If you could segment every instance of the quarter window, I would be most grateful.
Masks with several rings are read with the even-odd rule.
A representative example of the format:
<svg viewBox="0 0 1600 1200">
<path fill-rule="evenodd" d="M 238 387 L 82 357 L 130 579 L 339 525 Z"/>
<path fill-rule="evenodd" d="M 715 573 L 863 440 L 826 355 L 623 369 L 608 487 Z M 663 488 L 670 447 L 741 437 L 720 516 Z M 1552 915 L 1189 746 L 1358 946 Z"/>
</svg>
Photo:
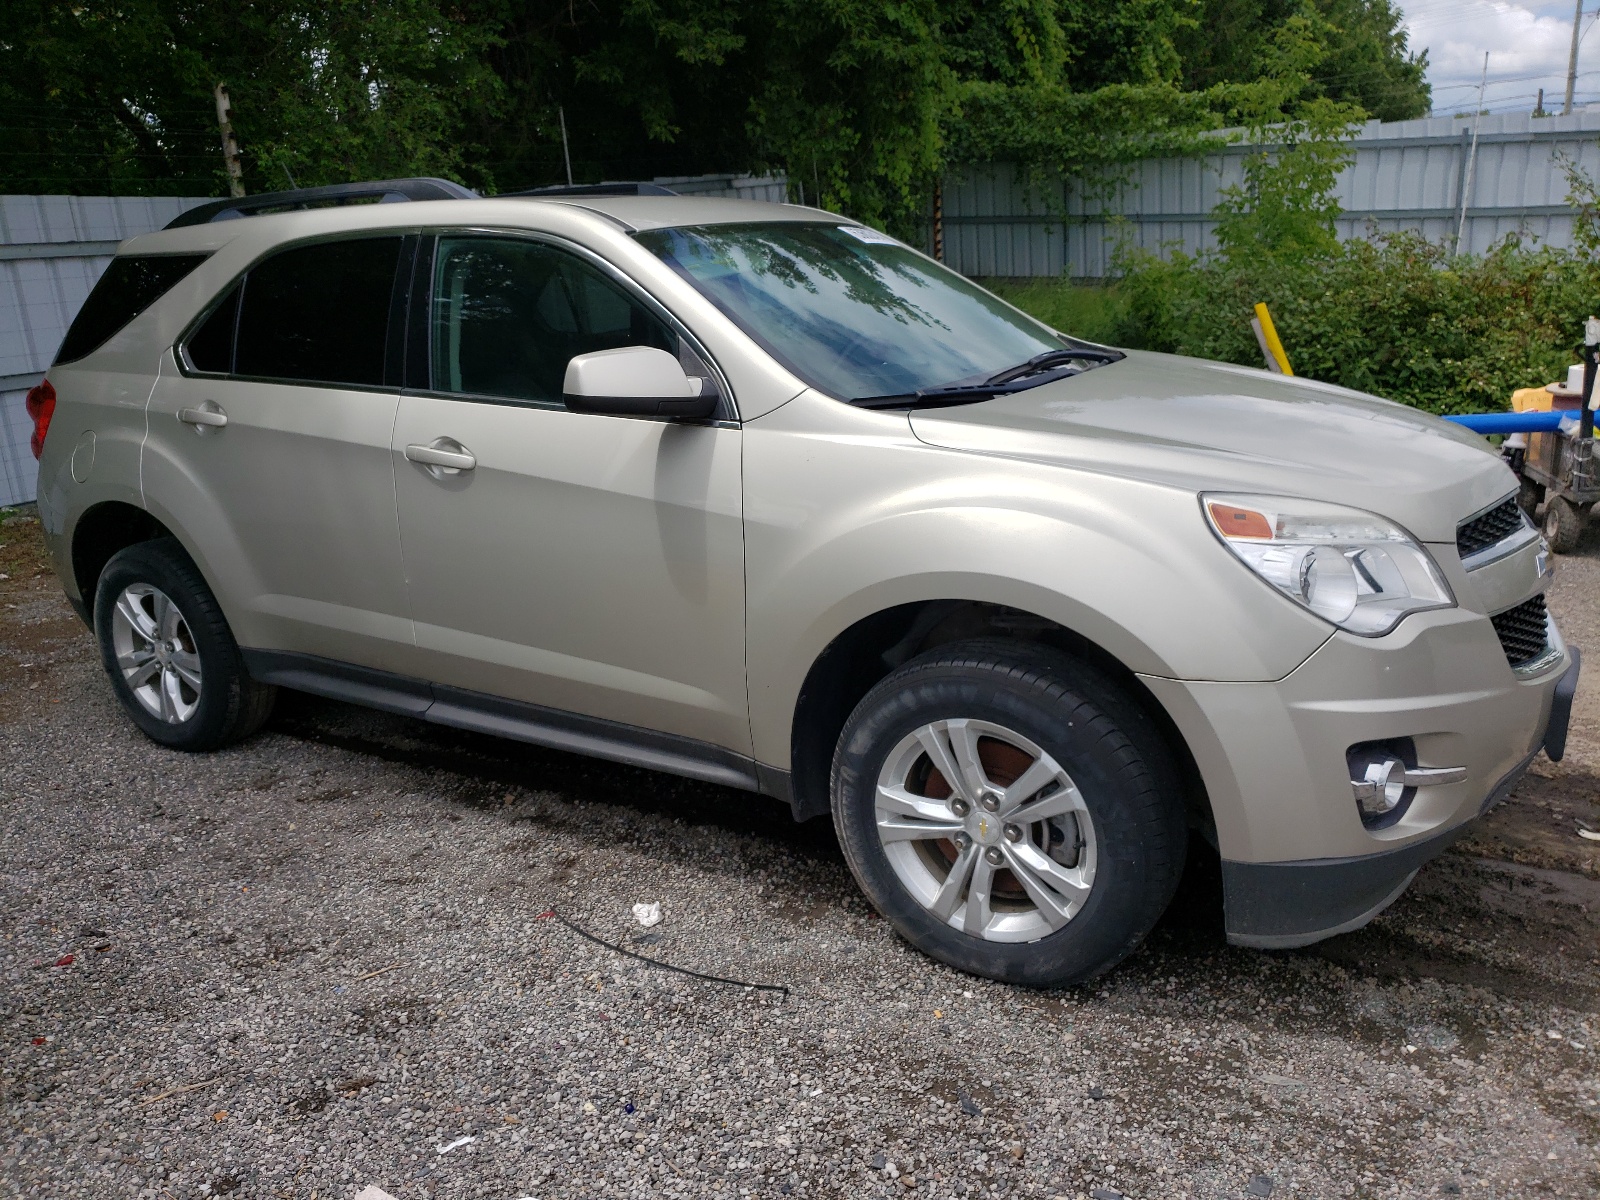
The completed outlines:
<svg viewBox="0 0 1600 1200">
<path fill-rule="evenodd" d="M 197 371 L 213 374 L 229 374 L 232 370 L 234 340 L 241 287 L 236 285 L 190 337 L 185 345 L 189 362 Z"/>
<path fill-rule="evenodd" d="M 660 319 L 607 275 L 574 255 L 536 241 L 518 239 L 441 237 L 435 259 L 431 322 L 431 387 L 435 391 L 560 404 L 567 363 L 577 354 L 632 345 L 648 345 L 679 355 L 679 338 Z"/>
<path fill-rule="evenodd" d="M 59 364 L 78 360 L 97 349 L 127 325 L 205 260 L 205 255 L 147 255 L 115 257 L 93 288 L 69 328 L 55 361 Z"/>
<path fill-rule="evenodd" d="M 382 386 L 389 315 L 402 238 L 380 237 L 300 246 L 275 255 L 250 270 L 242 284 L 233 357 L 233 373 L 248 377 L 337 385 Z M 195 341 L 221 342 L 205 324 L 190 343 L 190 362 L 204 370 L 194 357 Z"/>
</svg>

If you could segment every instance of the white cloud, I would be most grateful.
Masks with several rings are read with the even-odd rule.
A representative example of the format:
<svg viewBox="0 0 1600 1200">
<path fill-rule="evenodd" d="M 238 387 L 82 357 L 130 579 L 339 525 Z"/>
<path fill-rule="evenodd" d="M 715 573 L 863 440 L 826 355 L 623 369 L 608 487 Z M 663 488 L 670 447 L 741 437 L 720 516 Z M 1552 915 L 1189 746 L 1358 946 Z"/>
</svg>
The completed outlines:
<svg viewBox="0 0 1600 1200">
<path fill-rule="evenodd" d="M 1514 3 L 1503 0 L 1401 0 L 1412 51 L 1427 49 L 1429 57 L 1428 77 L 1434 88 L 1434 111 L 1441 114 L 1475 109 L 1484 51 L 1491 52 L 1484 106 L 1491 111 L 1532 111 L 1539 88 L 1544 88 L 1546 109 L 1559 109 L 1564 91 L 1574 8 L 1572 2 Z M 1580 51 L 1577 103 L 1600 101 L 1600 35 L 1588 34 Z M 1585 16 L 1585 30 L 1593 27 L 1594 16 Z"/>
</svg>

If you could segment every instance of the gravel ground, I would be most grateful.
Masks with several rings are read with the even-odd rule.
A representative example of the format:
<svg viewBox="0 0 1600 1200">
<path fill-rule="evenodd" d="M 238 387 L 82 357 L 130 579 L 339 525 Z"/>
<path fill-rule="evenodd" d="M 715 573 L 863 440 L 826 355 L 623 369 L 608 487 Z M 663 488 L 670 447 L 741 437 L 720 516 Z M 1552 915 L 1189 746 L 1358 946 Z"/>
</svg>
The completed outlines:
<svg viewBox="0 0 1600 1200">
<path fill-rule="evenodd" d="M 1596 648 L 1566 763 L 1542 766 L 1469 844 L 1425 868 L 1408 894 L 1369 928 L 1300 952 L 1256 953 L 1222 943 L 1215 874 L 1197 866 L 1168 918 L 1133 960 L 1093 987 L 1048 994 L 961 977 L 904 946 L 858 897 L 825 822 L 795 827 L 783 809 L 759 798 L 287 694 L 266 733 L 227 753 L 193 758 L 155 748 L 118 713 L 85 633 L 42 568 L 35 526 L 12 519 L 0 539 L 0 747 L 7 764 L 0 789 L 0 1181 L 10 1196 L 287 1197 L 346 1200 L 368 1183 L 398 1197 L 923 1197 L 1576 1196 L 1600 1192 L 1600 845 L 1576 838 L 1577 820 L 1600 828 L 1600 529 L 1562 567 L 1554 603 L 1575 643 Z M 788 994 L 708 983 L 655 969 L 581 938 L 547 910 L 637 953 L 712 974 L 789 988 Z M 661 901 L 666 919 L 646 938 L 628 911 L 636 901 Z"/>
</svg>

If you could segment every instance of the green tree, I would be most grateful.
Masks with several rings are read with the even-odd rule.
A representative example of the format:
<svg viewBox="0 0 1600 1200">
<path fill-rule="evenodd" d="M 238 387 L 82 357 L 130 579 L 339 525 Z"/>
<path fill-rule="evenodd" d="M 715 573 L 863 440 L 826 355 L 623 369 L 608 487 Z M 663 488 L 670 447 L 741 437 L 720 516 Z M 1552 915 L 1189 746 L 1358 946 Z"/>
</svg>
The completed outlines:
<svg viewBox="0 0 1600 1200">
<path fill-rule="evenodd" d="M 218 193 L 224 186 L 210 91 L 219 80 L 230 87 L 250 191 L 403 174 L 444 174 L 485 190 L 513 190 L 565 180 L 562 116 L 578 181 L 740 170 L 783 170 L 808 199 L 915 237 L 932 186 L 949 164 L 1011 159 L 1040 174 L 1068 177 L 1152 153 L 1183 153 L 1205 147 L 1201 134 L 1224 125 L 1289 117 L 1274 39 L 1301 10 L 1252 8 L 1257 48 L 1241 66 L 1218 59 L 1198 69 L 1189 60 L 1216 0 L 587 0 L 323 0 L 244 0 L 226 7 L 196 0 L 15 0 L 0 9 L 0 185 L 11 191 Z M 1343 44 L 1332 17 L 1325 19 L 1325 55 L 1294 102 L 1335 98 L 1316 78 Z M 1375 11 L 1382 0 L 1315 0 L 1317 13 L 1344 4 Z M 1405 49 L 1390 39 L 1385 63 Z"/>
<path fill-rule="evenodd" d="M 1338 177 L 1352 156 L 1346 140 L 1363 114 L 1361 107 L 1320 96 L 1314 73 L 1325 60 L 1329 24 L 1308 5 L 1274 30 L 1267 57 L 1269 64 L 1253 89 L 1243 94 L 1248 142 L 1254 147 L 1243 162 L 1244 183 L 1223 188 L 1215 210 L 1217 243 L 1224 255 L 1262 257 L 1281 261 L 1327 255 L 1338 247 L 1335 222 L 1342 210 L 1333 194 Z"/>
<path fill-rule="evenodd" d="M 1359 105 L 1378 120 L 1393 121 L 1426 116 L 1431 106 L 1431 90 L 1426 81 L 1427 54 L 1410 52 L 1399 5 L 1392 0 L 1312 0 L 1311 10 L 1328 24 L 1325 55 L 1311 76 L 1319 94 L 1335 101 Z M 1304 0 L 1201 0 L 1198 20 L 1179 29 L 1174 40 L 1183 63 L 1183 84 L 1189 90 L 1204 90 L 1220 84 L 1246 82 L 1271 71 L 1274 33 L 1300 10 Z"/>
<path fill-rule="evenodd" d="M 408 173 L 465 174 L 479 153 L 461 137 L 466 112 L 494 108 L 501 84 L 483 62 L 494 32 L 463 21 L 435 0 L 389 0 L 378 6 L 351 0 L 324 0 L 314 11 L 283 1 L 222 6 L 199 0 L 81 0 L 69 6 L 47 0 L 16 0 L 0 9 L 0 107 L 9 115 L 0 138 L 0 187 L 12 192 L 140 192 L 207 195 L 224 187 L 212 87 L 220 81 L 229 86 L 250 190 L 286 187 L 291 176 L 302 185 Z"/>
</svg>

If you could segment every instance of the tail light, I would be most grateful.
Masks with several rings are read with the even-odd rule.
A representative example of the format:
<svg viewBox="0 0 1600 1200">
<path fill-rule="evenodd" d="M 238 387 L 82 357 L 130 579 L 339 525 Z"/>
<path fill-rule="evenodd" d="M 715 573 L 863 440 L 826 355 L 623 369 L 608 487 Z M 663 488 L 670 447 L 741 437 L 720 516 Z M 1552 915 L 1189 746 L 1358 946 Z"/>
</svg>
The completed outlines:
<svg viewBox="0 0 1600 1200">
<path fill-rule="evenodd" d="M 34 424 L 34 430 L 31 440 L 31 450 L 36 459 L 41 458 L 45 440 L 56 406 L 56 393 L 51 383 L 46 379 L 28 391 L 25 398 L 25 407 Z"/>
</svg>

